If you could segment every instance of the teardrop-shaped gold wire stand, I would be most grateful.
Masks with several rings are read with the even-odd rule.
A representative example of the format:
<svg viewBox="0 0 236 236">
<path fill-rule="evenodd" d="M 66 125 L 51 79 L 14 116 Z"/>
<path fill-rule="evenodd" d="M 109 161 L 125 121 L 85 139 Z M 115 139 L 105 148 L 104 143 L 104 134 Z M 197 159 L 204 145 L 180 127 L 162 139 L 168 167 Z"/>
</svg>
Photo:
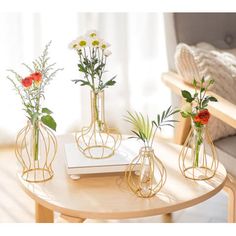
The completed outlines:
<svg viewBox="0 0 236 236">
<path fill-rule="evenodd" d="M 217 155 L 214 144 L 213 143 L 208 130 L 208 129 L 207 125 L 204 129 L 205 129 L 205 137 L 203 138 L 202 149 L 201 153 L 199 155 L 199 164 L 200 165 L 196 166 L 195 161 L 195 154 L 196 148 L 194 144 L 194 128 L 192 127 L 187 138 L 179 155 L 179 168 L 181 172 L 186 178 L 194 180 L 206 180 L 212 178 L 215 174 L 218 167 L 218 162 Z M 208 155 L 207 152 L 207 145 L 209 148 L 210 153 Z"/>
<path fill-rule="evenodd" d="M 152 148 L 142 147 L 139 153 L 132 161 L 128 167 L 125 176 L 128 185 L 131 190 L 139 197 L 145 198 L 149 198 L 155 196 L 161 189 L 165 183 L 167 177 L 166 170 L 164 166 L 160 160 L 156 157 Z"/>
</svg>

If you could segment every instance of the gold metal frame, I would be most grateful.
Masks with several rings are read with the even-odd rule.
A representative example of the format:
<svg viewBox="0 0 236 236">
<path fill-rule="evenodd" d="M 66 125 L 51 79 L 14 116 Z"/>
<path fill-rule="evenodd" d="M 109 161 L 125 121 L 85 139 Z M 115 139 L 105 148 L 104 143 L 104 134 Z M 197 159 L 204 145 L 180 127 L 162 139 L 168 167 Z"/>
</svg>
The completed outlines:
<svg viewBox="0 0 236 236">
<path fill-rule="evenodd" d="M 76 142 L 79 149 L 84 155 L 85 157 L 93 159 L 99 159 L 108 158 L 114 155 L 115 151 L 117 150 L 120 145 L 121 141 L 121 134 L 117 130 L 108 128 L 105 121 L 104 108 L 104 91 L 97 93 L 91 92 L 91 124 L 87 127 L 83 127 L 81 131 L 77 132 L 75 136 Z"/>
<path fill-rule="evenodd" d="M 55 136 L 52 131 L 45 126 L 39 122 L 39 147 L 40 155 L 38 159 L 34 160 L 32 149 L 32 133 L 33 127 L 29 121 L 26 126 L 18 133 L 16 140 L 15 153 L 18 160 L 22 168 L 22 177 L 25 181 L 32 182 L 43 182 L 48 180 L 52 178 L 54 173 L 52 169 L 52 163 L 55 157 L 57 150 L 57 140 Z"/>
<path fill-rule="evenodd" d="M 152 148 L 144 147 L 140 149 L 139 154 L 132 161 L 126 170 L 125 177 L 127 181 L 129 187 L 138 197 L 147 198 L 153 197 L 155 195 L 159 192 L 165 183 L 167 174 L 166 175 L 166 170 L 164 166 L 160 160 L 156 157 Z"/>
<path fill-rule="evenodd" d="M 212 178 L 215 174 L 218 167 L 218 163 L 217 154 L 214 145 L 210 136 L 209 133 L 207 126 L 205 128 L 205 140 L 203 140 L 202 146 L 203 150 L 202 154 L 200 157 L 200 161 L 201 165 L 196 167 L 194 165 L 193 146 L 194 132 L 194 128 L 192 127 L 185 142 L 181 151 L 179 155 L 179 167 L 181 172 L 186 178 L 194 180 L 206 180 Z M 206 151 L 207 145 L 210 147 L 211 155 L 208 155 Z"/>
</svg>

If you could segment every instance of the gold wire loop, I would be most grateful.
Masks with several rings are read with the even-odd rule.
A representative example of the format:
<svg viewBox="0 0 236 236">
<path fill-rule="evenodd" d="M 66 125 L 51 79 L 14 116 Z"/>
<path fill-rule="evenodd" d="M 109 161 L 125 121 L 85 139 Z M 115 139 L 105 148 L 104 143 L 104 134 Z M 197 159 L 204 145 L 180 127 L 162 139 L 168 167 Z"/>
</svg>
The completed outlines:
<svg viewBox="0 0 236 236">
<path fill-rule="evenodd" d="M 38 124 L 38 154 L 36 160 L 34 154 L 33 156 L 34 150 L 33 136 L 34 130 L 33 126 L 29 121 L 26 126 L 19 132 L 16 139 L 15 152 L 17 159 L 21 165 L 22 169 L 21 175 L 24 180 L 30 182 L 43 182 L 48 180 L 52 178 L 54 173 L 52 167 L 52 163 L 55 157 L 57 150 L 57 140 L 55 136 L 51 130 L 50 130 L 40 122 Z"/>
</svg>

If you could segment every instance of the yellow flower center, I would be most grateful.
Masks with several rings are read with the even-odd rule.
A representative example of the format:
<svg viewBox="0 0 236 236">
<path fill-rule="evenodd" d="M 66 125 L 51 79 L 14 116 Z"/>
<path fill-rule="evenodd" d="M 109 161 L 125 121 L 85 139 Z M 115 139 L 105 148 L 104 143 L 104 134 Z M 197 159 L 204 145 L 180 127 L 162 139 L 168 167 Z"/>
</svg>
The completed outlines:
<svg viewBox="0 0 236 236">
<path fill-rule="evenodd" d="M 79 42 L 79 45 L 83 47 L 84 46 L 86 46 L 87 42 L 83 40 Z"/>
<path fill-rule="evenodd" d="M 107 47 L 106 44 L 102 44 L 101 48 L 104 49 L 108 48 Z"/>
<path fill-rule="evenodd" d="M 94 40 L 92 43 L 93 46 L 98 46 L 99 45 L 99 41 L 98 40 Z"/>
<path fill-rule="evenodd" d="M 92 33 L 91 32 L 90 37 L 95 37 L 96 35 L 96 33 Z"/>
<path fill-rule="evenodd" d="M 76 42 L 75 44 L 73 44 L 72 48 L 73 46 L 73 48 L 77 47 L 77 46 Z"/>
</svg>

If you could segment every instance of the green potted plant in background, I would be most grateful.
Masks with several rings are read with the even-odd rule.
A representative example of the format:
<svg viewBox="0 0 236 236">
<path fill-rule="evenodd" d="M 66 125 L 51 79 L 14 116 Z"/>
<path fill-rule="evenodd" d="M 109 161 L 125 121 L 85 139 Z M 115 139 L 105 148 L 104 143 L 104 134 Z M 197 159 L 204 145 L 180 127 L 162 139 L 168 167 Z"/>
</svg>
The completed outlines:
<svg viewBox="0 0 236 236">
<path fill-rule="evenodd" d="M 107 158 L 113 156 L 121 141 L 121 135 L 116 130 L 108 128 L 105 120 L 104 103 L 104 90 L 109 87 L 113 86 L 116 82 L 115 80 L 116 76 L 114 76 L 105 82 L 104 75 L 107 71 L 105 70 L 107 62 L 107 58 L 111 55 L 111 51 L 109 50 L 110 44 L 100 38 L 98 32 L 94 30 L 86 32 L 88 33 L 71 42 L 70 47 L 77 52 L 79 61 L 78 66 L 79 71 L 82 77 L 81 79 L 72 80 L 76 84 L 78 83 L 82 86 L 86 86 L 90 89 L 91 111 L 91 118 L 90 125 L 82 128 L 79 132 L 76 133 L 76 140 L 79 149 L 87 158 L 98 159 Z"/>
<path fill-rule="evenodd" d="M 218 166 L 218 162 L 216 153 L 214 145 L 212 141 L 207 127 L 210 117 L 210 113 L 207 108 L 209 102 L 217 102 L 217 99 L 215 97 L 207 95 L 207 89 L 214 84 L 214 80 L 210 78 L 207 82 L 203 77 L 199 83 L 195 79 L 193 80 L 194 94 L 192 94 L 186 90 L 182 90 L 182 95 L 186 102 L 185 106 L 182 109 L 181 113 L 182 117 L 191 119 L 192 128 L 185 142 L 179 157 L 179 163 L 180 169 L 183 175 L 187 178 L 198 180 L 205 180 L 213 177 L 216 171 Z M 208 156 L 206 151 L 210 146 Z"/>
<path fill-rule="evenodd" d="M 142 197 L 146 198 L 154 196 L 163 186 L 166 180 L 166 171 L 160 159 L 156 156 L 153 147 L 153 143 L 158 129 L 159 130 L 165 126 L 169 126 L 173 127 L 173 123 L 178 121 L 171 118 L 174 114 L 180 111 L 176 109 L 174 111 L 170 106 L 167 110 L 162 112 L 162 115 L 158 114 L 155 120 L 150 120 L 148 114 L 145 118 L 142 113 L 133 112 L 135 113 L 128 112 L 128 114 L 124 119 L 131 124 L 133 129 L 131 131 L 133 134 L 133 136 L 129 138 L 134 138 L 141 141 L 143 145 L 140 149 L 138 155 L 133 159 L 128 168 L 126 172 L 126 179 L 128 184 L 130 188 L 138 197 Z"/>
<path fill-rule="evenodd" d="M 42 55 L 37 59 L 33 61 L 33 66 L 32 68 L 26 64 L 22 64 L 28 69 L 29 73 L 25 78 L 13 70 L 9 70 L 14 77 L 14 79 L 10 76 L 6 77 L 10 80 L 21 99 L 28 121 L 26 126 L 17 134 L 15 152 L 18 160 L 22 167 L 22 178 L 27 181 L 32 182 L 40 182 L 48 180 L 53 177 L 52 163 L 57 150 L 57 141 L 53 131 L 56 131 L 56 123 L 52 116 L 52 111 L 45 107 L 42 107 L 42 100 L 44 100 L 44 95 L 45 87 L 56 75 L 58 71 L 63 69 L 54 69 L 55 63 L 53 64 L 49 63 L 48 49 L 51 42 L 45 46 L 45 49 Z"/>
</svg>

